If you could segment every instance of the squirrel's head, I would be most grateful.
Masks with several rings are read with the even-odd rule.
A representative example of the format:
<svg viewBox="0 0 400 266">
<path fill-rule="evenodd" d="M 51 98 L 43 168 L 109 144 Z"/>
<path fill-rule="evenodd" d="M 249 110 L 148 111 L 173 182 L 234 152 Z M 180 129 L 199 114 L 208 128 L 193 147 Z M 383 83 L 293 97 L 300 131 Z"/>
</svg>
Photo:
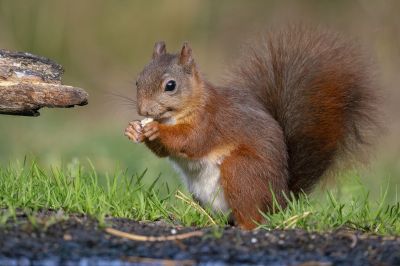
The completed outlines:
<svg viewBox="0 0 400 266">
<path fill-rule="evenodd" d="M 192 56 L 192 51 L 188 43 L 184 43 L 180 53 L 176 54 L 171 54 L 167 53 L 165 43 L 163 42 L 157 42 L 154 47 L 151 63 L 147 64 L 139 75 L 136 82 L 137 90 L 137 99 L 138 113 L 143 116 L 151 117 L 157 119 L 167 119 L 172 118 L 185 111 L 196 96 L 196 89 L 201 84 L 196 66 Z"/>
</svg>

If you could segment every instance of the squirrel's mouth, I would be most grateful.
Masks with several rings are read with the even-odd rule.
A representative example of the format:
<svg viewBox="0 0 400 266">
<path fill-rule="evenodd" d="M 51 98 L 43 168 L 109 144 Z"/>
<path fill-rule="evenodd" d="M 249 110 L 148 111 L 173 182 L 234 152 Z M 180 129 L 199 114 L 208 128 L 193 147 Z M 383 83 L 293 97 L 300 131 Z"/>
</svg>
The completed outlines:
<svg viewBox="0 0 400 266">
<path fill-rule="evenodd" d="M 167 108 L 165 111 L 153 117 L 156 120 L 164 120 L 169 119 L 173 117 L 173 109 L 171 108 Z"/>
</svg>

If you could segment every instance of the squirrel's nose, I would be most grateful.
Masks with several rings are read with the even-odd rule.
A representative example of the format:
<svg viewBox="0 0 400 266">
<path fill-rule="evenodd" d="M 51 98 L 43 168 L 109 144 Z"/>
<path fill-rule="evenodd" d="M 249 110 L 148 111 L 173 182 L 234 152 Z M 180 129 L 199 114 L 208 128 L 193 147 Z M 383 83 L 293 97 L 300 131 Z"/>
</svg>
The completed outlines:
<svg viewBox="0 0 400 266">
<path fill-rule="evenodd" d="M 138 104 L 138 111 L 139 115 L 144 116 L 148 116 L 150 114 L 151 108 L 152 105 L 148 102 L 142 101 L 142 102 Z"/>
<path fill-rule="evenodd" d="M 140 106 L 139 106 L 138 110 L 138 114 L 142 116 L 146 116 L 148 115 L 148 111 L 146 110 L 147 109 L 142 106 L 142 105 Z"/>
<path fill-rule="evenodd" d="M 151 116 L 157 114 L 158 109 L 158 105 L 157 102 L 147 100 L 145 101 L 141 101 L 138 105 L 138 111 L 139 115 L 144 116 Z"/>
</svg>

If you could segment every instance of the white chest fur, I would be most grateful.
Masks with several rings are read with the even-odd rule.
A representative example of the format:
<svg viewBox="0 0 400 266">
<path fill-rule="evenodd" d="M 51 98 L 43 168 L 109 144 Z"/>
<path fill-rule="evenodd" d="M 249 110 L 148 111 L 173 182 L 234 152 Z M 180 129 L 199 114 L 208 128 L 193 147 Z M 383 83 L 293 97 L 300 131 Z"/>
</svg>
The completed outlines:
<svg viewBox="0 0 400 266">
<path fill-rule="evenodd" d="M 220 161 L 210 156 L 195 160 L 179 157 L 170 157 L 171 162 L 179 173 L 180 173 L 183 180 L 189 191 L 200 201 L 203 206 L 211 206 L 213 210 L 218 211 L 227 212 L 229 208 L 224 196 L 224 192 L 220 184 Z"/>
</svg>

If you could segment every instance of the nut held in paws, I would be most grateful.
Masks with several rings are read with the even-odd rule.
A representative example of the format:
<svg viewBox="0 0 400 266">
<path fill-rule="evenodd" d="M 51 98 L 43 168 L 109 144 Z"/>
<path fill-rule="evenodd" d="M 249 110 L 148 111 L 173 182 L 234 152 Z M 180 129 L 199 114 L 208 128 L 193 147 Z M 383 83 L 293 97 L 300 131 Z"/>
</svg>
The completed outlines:
<svg viewBox="0 0 400 266">
<path fill-rule="evenodd" d="M 154 121 L 154 119 L 152 118 L 146 118 L 140 121 L 142 127 L 143 127 L 147 124 Z"/>
</svg>

